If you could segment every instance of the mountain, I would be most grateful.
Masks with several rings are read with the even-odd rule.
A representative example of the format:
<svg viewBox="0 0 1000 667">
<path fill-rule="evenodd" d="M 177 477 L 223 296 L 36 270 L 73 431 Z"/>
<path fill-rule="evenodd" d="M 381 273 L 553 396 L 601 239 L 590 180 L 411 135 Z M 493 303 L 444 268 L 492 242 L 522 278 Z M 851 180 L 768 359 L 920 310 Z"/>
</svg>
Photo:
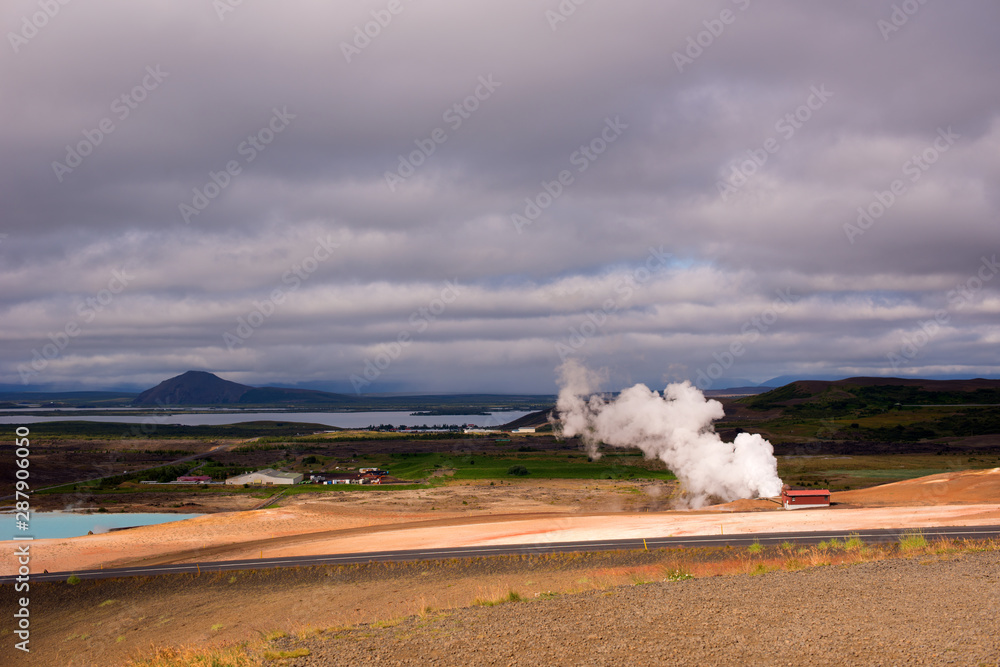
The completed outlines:
<svg viewBox="0 0 1000 667">
<path fill-rule="evenodd" d="M 740 386 L 738 387 L 731 387 L 724 389 L 710 389 L 703 392 L 706 397 L 727 397 L 743 395 L 754 395 L 764 393 L 771 390 L 771 387 L 763 386 Z"/>
<path fill-rule="evenodd" d="M 225 380 L 211 373 L 200 371 L 189 371 L 162 382 L 156 386 L 141 393 L 133 402 L 133 406 L 154 407 L 159 406 L 166 407 L 171 406 L 233 404 L 239 402 L 240 398 L 250 391 L 253 387 Z"/>
<path fill-rule="evenodd" d="M 252 388 L 240 397 L 239 403 L 244 404 L 266 405 L 281 404 L 340 406 L 353 405 L 358 402 L 354 397 L 345 395 L 316 390 L 275 387 Z"/>
<path fill-rule="evenodd" d="M 141 393 L 133 402 L 133 406 L 142 407 L 203 406 L 220 405 L 310 405 L 339 406 L 353 404 L 357 400 L 349 396 L 313 390 L 276 387 L 254 387 L 225 380 L 211 373 L 202 371 L 188 371 Z"/>
<path fill-rule="evenodd" d="M 836 381 L 842 379 L 844 375 L 784 375 L 773 378 L 759 384 L 759 386 L 776 388 L 784 386 L 797 381 Z"/>
</svg>

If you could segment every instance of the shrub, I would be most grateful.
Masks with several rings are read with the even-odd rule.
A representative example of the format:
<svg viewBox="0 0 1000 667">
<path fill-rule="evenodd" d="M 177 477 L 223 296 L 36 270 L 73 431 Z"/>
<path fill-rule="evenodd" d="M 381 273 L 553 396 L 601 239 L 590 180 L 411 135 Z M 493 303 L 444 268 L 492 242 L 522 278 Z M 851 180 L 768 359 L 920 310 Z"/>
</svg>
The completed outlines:
<svg viewBox="0 0 1000 667">
<path fill-rule="evenodd" d="M 81 580 L 77 575 L 73 574 L 67 579 L 67 583 L 70 585 L 74 585 L 78 584 L 82 581 Z"/>
<path fill-rule="evenodd" d="M 909 531 L 900 536 L 899 547 L 900 551 L 905 552 L 926 548 L 928 545 L 927 541 L 920 531 Z"/>
<path fill-rule="evenodd" d="M 509 590 L 508 594 L 505 596 L 495 600 L 491 600 L 479 598 L 473 601 L 473 605 L 487 607 L 491 607 L 507 603 L 521 602 L 524 598 L 520 594 L 513 590 Z"/>
<path fill-rule="evenodd" d="M 845 541 L 843 546 L 845 550 L 858 550 L 863 548 L 864 544 L 859 535 L 857 534 L 851 534 Z"/>
<path fill-rule="evenodd" d="M 513 476 L 525 476 L 529 474 L 529 472 L 525 466 L 521 465 L 513 465 L 508 468 L 507 474 Z"/>
</svg>

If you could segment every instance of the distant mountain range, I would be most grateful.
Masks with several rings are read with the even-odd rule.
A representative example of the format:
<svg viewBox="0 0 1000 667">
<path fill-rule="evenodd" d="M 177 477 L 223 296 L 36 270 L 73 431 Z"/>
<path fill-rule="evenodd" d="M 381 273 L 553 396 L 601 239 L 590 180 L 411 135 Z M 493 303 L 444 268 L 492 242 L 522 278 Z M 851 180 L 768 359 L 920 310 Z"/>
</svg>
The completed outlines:
<svg viewBox="0 0 1000 667">
<path fill-rule="evenodd" d="M 410 395 L 354 395 L 311 389 L 269 386 L 255 387 L 226 380 L 206 371 L 187 371 L 140 393 L 107 391 L 39 391 L 35 388 L 0 387 L 0 407 L 13 408 L 22 403 L 50 404 L 59 407 L 112 407 L 128 405 L 139 407 L 228 406 L 238 407 L 261 406 L 363 410 L 368 409 L 385 410 L 432 409 L 444 414 L 471 414 L 482 410 L 484 406 L 505 406 L 501 409 L 537 409 L 546 404 L 553 404 L 555 397 L 551 395 L 447 394 L 418 396 Z M 733 379 L 732 383 L 716 380 L 706 395 L 760 394 L 766 396 L 773 389 L 795 385 L 797 397 L 810 396 L 829 385 L 921 387 L 924 391 L 969 391 L 992 388 L 1000 379 L 926 379 L 881 377 L 839 378 L 835 376 L 788 376 L 777 377 L 759 384 L 743 379 Z"/>
</svg>

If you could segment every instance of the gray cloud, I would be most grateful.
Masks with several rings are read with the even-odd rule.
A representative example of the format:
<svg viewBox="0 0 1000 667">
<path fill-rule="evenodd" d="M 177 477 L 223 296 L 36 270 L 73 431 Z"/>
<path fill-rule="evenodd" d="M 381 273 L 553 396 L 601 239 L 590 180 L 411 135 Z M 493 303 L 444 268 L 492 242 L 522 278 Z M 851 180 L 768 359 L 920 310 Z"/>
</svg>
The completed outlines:
<svg viewBox="0 0 1000 667">
<path fill-rule="evenodd" d="M 1000 47 L 992 35 L 1000 9 L 986 2 L 927 3 L 903 22 L 890 1 L 826 3 L 785 0 L 585 3 L 563 21 L 551 18 L 558 2 L 402 2 L 388 21 L 385 1 L 342 7 L 295 1 L 273 6 L 244 3 L 219 17 L 211 2 L 106 2 L 65 5 L 32 34 L 38 3 L 18 0 L 0 10 L 8 48 L 0 52 L 2 237 L 0 241 L 0 384 L 148 384 L 188 368 L 206 368 L 243 382 L 325 382 L 342 389 L 403 333 L 412 337 L 365 391 L 550 391 L 566 348 L 623 382 L 694 378 L 737 343 L 743 345 L 724 375 L 762 380 L 784 373 L 996 375 L 997 284 L 981 260 L 997 253 L 1000 92 L 994 82 Z M 945 312 L 948 320 L 903 365 L 891 361 L 927 320 Z M 224 335 L 270 304 L 250 336 L 228 346 Z M 782 289 L 796 297 L 771 323 L 759 326 Z M 428 318 L 447 280 L 459 282 L 461 294 Z M 669 264 L 643 275 L 651 246 L 672 254 Z M 403 174 L 401 158 L 415 167 L 392 191 L 385 173 Z M 935 140 L 950 128 L 955 139 L 934 153 Z M 621 131 L 601 137 L 610 119 Z M 353 43 L 365 26 L 375 37 Z"/>
</svg>

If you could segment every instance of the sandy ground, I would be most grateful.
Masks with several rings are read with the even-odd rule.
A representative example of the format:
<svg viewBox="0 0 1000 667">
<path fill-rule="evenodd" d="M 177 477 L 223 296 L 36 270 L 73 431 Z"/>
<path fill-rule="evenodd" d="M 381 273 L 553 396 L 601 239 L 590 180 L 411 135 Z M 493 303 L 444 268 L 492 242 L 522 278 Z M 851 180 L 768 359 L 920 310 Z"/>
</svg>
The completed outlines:
<svg viewBox="0 0 1000 667">
<path fill-rule="evenodd" d="M 990 525 L 1000 522 L 1000 504 L 982 505 L 849 509 L 841 511 L 802 510 L 784 513 L 735 513 L 723 516 L 665 513 L 571 516 L 519 519 L 473 524 L 458 520 L 452 525 L 372 530 L 360 535 L 316 539 L 283 547 L 277 545 L 267 552 L 272 557 L 372 551 L 514 544 L 538 544 L 583 540 L 728 534 L 749 534 L 763 532 L 838 530 L 881 528 L 909 528 L 950 525 Z M 247 550 L 233 549 L 227 559 L 251 558 L 256 555 Z"/>
<path fill-rule="evenodd" d="M 70 539 L 35 540 L 32 545 L 32 570 L 65 571 L 136 564 L 153 564 L 370 551 L 646 537 L 735 534 L 762 532 L 907 528 L 952 525 L 987 525 L 1000 523 L 1000 469 L 941 474 L 862 490 L 833 494 L 836 508 L 784 511 L 771 501 L 743 501 L 698 511 L 635 511 L 655 507 L 661 489 L 655 485 L 601 485 L 594 482 L 562 482 L 550 485 L 473 485 L 378 496 L 357 491 L 357 495 L 299 501 L 298 505 L 256 511 L 215 514 L 173 523 Z M 13 574 L 11 560 L 0 564 L 0 574 Z M 427 503 L 441 504 L 446 509 L 428 511 Z"/>
</svg>

